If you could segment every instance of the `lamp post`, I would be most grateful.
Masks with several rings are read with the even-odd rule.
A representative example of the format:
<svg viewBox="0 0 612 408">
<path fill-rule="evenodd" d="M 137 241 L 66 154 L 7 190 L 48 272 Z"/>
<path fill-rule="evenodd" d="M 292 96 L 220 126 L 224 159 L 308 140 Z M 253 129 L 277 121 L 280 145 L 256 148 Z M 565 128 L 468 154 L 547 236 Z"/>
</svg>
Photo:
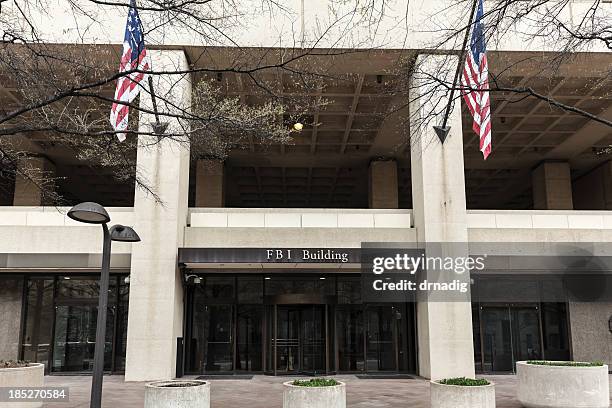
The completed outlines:
<svg viewBox="0 0 612 408">
<path fill-rule="evenodd" d="M 99 298 L 96 331 L 96 336 L 92 382 L 90 405 L 91 408 L 101 408 L 101 404 L 104 364 L 104 356 L 107 312 L 111 243 L 112 241 L 125 242 L 137 242 L 141 240 L 138 235 L 132 228 L 121 225 L 114 225 L 109 229 L 106 223 L 110 222 L 110 217 L 104 207 L 99 204 L 91 202 L 85 202 L 76 205 L 69 210 L 67 214 L 71 219 L 84 223 L 101 225 L 103 230 L 103 243 L 102 266 L 99 287 Z"/>
</svg>

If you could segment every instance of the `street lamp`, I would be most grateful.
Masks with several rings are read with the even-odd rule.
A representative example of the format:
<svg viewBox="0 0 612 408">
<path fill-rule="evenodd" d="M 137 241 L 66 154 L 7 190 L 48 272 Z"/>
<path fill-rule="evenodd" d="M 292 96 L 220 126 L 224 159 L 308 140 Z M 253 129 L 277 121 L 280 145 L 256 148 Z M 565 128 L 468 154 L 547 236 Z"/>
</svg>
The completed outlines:
<svg viewBox="0 0 612 408">
<path fill-rule="evenodd" d="M 103 230 L 103 244 L 102 267 L 99 288 L 99 299 L 96 332 L 96 337 L 90 406 L 92 408 L 101 408 L 101 403 L 104 365 L 104 356 L 108 295 L 110 261 L 111 245 L 111 241 L 126 242 L 136 242 L 140 241 L 140 237 L 132 228 L 121 225 L 114 225 L 109 229 L 106 224 L 110 221 L 110 217 L 104 207 L 99 204 L 91 202 L 85 202 L 76 205 L 69 210 L 67 214 L 71 219 L 84 223 L 101 225 Z"/>
</svg>

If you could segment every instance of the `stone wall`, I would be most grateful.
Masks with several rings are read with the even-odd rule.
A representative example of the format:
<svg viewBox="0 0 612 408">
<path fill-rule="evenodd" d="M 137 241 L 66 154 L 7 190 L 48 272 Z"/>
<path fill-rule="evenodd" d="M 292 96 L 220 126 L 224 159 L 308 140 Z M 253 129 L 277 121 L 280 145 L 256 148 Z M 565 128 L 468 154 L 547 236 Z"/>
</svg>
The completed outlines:
<svg viewBox="0 0 612 408">
<path fill-rule="evenodd" d="M 573 351 L 573 359 L 577 361 L 603 361 L 612 367 L 612 332 L 609 331 L 608 321 L 612 315 L 612 303 L 580 303 L 570 302 L 569 307 L 569 311 Z"/>
<path fill-rule="evenodd" d="M 5 359 L 17 359 L 19 356 L 19 339 L 22 305 L 23 279 L 19 278 L 12 278 L 0 277 L 0 360 Z"/>
</svg>

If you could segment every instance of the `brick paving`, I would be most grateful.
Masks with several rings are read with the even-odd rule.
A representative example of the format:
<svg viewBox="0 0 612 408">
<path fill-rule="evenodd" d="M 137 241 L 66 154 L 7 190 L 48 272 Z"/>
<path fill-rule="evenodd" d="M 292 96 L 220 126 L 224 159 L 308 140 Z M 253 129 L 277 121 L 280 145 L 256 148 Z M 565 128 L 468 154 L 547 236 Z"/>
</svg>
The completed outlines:
<svg viewBox="0 0 612 408">
<path fill-rule="evenodd" d="M 359 379 L 351 375 L 340 375 L 333 377 L 347 383 L 347 406 L 351 408 L 429 408 L 429 386 L 428 381 L 420 378 L 412 379 Z M 277 377 L 259 375 L 250 380 L 211 380 L 211 408 L 266 408 L 282 406 L 282 382 L 297 378 Z M 144 382 L 124 382 L 122 376 L 106 376 L 104 379 L 103 408 L 143 407 Z M 46 376 L 45 381 L 48 386 L 70 386 L 70 401 L 65 403 L 48 403 L 43 406 L 50 408 L 75 408 L 88 407 L 91 377 L 87 376 Z M 483 376 L 496 383 L 496 396 L 497 408 L 519 408 L 522 406 L 515 400 L 516 377 L 512 375 Z M 610 381 L 612 386 L 612 375 Z"/>
</svg>

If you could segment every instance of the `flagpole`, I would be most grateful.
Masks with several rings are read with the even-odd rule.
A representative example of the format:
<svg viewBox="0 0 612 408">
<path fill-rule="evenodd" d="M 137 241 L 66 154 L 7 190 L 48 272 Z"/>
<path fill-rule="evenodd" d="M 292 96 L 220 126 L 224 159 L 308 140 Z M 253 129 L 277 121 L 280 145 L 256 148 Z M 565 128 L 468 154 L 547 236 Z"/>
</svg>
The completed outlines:
<svg viewBox="0 0 612 408">
<path fill-rule="evenodd" d="M 155 117 L 155 122 L 152 122 L 151 125 L 153 129 L 153 133 L 159 136 L 163 135 L 168 127 L 168 123 L 160 121 L 153 81 L 151 74 L 148 74 L 148 80 L 149 90 L 151 97 L 152 105 Z M 141 31 L 142 41 L 143 46 L 145 46 L 145 35 L 144 28 L 142 24 L 142 20 L 139 20 L 140 27 Z M 136 0 L 132 0 L 134 8 L 138 9 L 136 2 Z M 150 60 L 151 64 L 150 68 L 152 69 L 152 60 Z"/>
<path fill-rule="evenodd" d="M 449 99 L 445 112 L 442 124 L 441 126 L 434 126 L 434 129 L 440 140 L 443 144 L 451 128 L 447 126 L 447 124 L 453 103 L 454 93 L 460 75 L 462 71 L 462 68 L 465 63 L 466 51 L 467 43 L 468 43 L 472 25 L 477 6 L 480 0 L 474 0 L 463 43 L 461 50 L 457 67 L 453 82 Z"/>
<path fill-rule="evenodd" d="M 155 117 L 155 122 L 151 124 L 153 128 L 154 133 L 157 135 L 163 135 L 168 127 L 168 122 L 161 122 L 159 118 L 159 114 L 157 106 L 156 97 L 154 90 L 153 80 L 151 75 L 148 75 L 148 80 L 153 108 Z"/>
</svg>

